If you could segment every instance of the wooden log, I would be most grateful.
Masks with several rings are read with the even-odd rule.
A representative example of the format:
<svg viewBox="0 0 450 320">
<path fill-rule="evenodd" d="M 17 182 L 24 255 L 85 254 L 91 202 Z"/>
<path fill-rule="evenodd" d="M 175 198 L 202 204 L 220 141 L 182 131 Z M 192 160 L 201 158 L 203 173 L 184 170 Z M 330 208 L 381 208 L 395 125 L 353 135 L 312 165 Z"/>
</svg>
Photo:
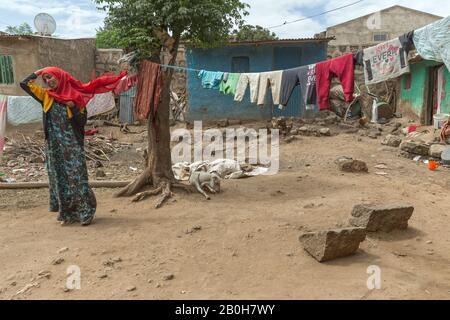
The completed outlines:
<svg viewBox="0 0 450 320">
<path fill-rule="evenodd" d="M 48 188 L 48 182 L 19 182 L 17 183 L 0 183 L 0 190 L 15 189 L 31 189 Z M 131 181 L 90 181 L 89 184 L 92 188 L 119 188 L 127 186 Z"/>
<path fill-rule="evenodd" d="M 109 121 L 105 121 L 102 123 L 106 126 L 110 126 L 119 127 L 120 129 L 121 125 L 120 124 L 111 122 Z"/>
</svg>

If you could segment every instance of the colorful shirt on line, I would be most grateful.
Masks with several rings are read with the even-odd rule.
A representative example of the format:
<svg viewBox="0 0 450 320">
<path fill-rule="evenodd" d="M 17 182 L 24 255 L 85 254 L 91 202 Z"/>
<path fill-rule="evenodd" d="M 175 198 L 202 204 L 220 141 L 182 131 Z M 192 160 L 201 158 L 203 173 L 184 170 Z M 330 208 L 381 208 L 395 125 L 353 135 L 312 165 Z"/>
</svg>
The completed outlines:
<svg viewBox="0 0 450 320">
<path fill-rule="evenodd" d="M 217 72 L 201 70 L 198 75 L 198 76 L 201 80 L 202 87 L 206 89 L 214 89 L 218 90 L 224 74 L 223 72 Z"/>
<path fill-rule="evenodd" d="M 235 95 L 240 76 L 242 74 L 236 73 L 228 73 L 226 81 L 225 78 L 220 82 L 219 91 L 225 94 L 230 94 Z"/>
<path fill-rule="evenodd" d="M 398 38 L 385 42 L 381 43 L 375 46 L 367 48 L 363 50 L 364 71 L 365 81 L 366 84 L 374 84 L 394 78 L 410 71 L 409 69 L 407 52 Z"/>
<path fill-rule="evenodd" d="M 305 104 L 317 104 L 316 81 L 316 77 L 315 64 L 310 64 L 312 65 L 308 65 L 296 68 L 289 69 L 283 71 L 282 78 L 280 99 L 280 103 L 283 107 L 287 105 L 294 89 L 298 85 L 300 85 L 301 94 Z"/>
</svg>

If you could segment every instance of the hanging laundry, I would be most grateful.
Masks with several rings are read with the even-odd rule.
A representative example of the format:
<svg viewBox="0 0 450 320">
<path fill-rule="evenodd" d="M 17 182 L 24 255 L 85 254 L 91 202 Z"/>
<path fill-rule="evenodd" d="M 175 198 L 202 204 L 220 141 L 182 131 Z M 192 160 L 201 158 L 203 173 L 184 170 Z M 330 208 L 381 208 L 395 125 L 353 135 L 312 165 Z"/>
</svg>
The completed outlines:
<svg viewBox="0 0 450 320">
<path fill-rule="evenodd" d="M 115 95 L 120 95 L 120 94 L 129 90 L 134 86 L 135 86 L 138 80 L 138 74 L 135 74 L 131 76 L 126 76 L 121 79 L 113 91 Z"/>
<path fill-rule="evenodd" d="M 258 90 L 260 77 L 260 73 L 244 73 L 240 76 L 236 89 L 236 93 L 234 99 L 236 101 L 242 101 L 243 98 L 245 94 L 248 85 L 250 88 L 250 99 L 251 103 L 256 103 L 258 98 Z"/>
<path fill-rule="evenodd" d="M 224 77 L 220 84 L 219 88 L 220 92 L 224 93 L 225 94 L 230 94 L 235 95 L 240 76 L 242 74 L 234 73 L 227 73 L 227 75 L 226 80 L 224 75 Z"/>
<path fill-rule="evenodd" d="M 357 65 L 364 66 L 363 56 L 363 52 L 362 50 L 358 50 L 357 52 L 353 54 L 354 65 Z"/>
<path fill-rule="evenodd" d="M 4 149 L 5 141 L 6 122 L 7 104 L 7 96 L 1 95 L 0 96 L 0 163 L 1 161 L 1 157 Z"/>
<path fill-rule="evenodd" d="M 401 45 L 406 52 L 407 55 L 411 50 L 414 50 L 415 46 L 413 40 L 414 34 L 414 30 L 411 31 L 404 34 L 399 37 L 399 42 L 400 40 Z"/>
<path fill-rule="evenodd" d="M 420 56 L 425 59 L 432 60 L 440 62 L 444 62 L 448 70 L 450 70 L 450 16 L 442 19 L 414 31 L 413 40 L 416 49 Z"/>
<path fill-rule="evenodd" d="M 153 114 L 153 119 L 155 119 L 163 85 L 162 71 L 160 65 L 144 59 L 141 63 L 139 73 L 137 85 L 137 92 L 134 109 L 135 113 L 137 119 L 142 120 L 147 119 L 151 111 Z"/>
<path fill-rule="evenodd" d="M 7 117 L 7 122 L 13 126 L 17 126 L 23 124 L 41 122 L 42 120 L 43 109 L 41 104 L 31 97 L 29 96 L 9 96 L 7 104 L 8 108 Z"/>
<path fill-rule="evenodd" d="M 363 50 L 365 84 L 374 84 L 394 78 L 409 72 L 409 68 L 407 51 L 403 47 L 398 37 L 395 39 L 381 43 L 375 46 L 367 48 Z"/>
<path fill-rule="evenodd" d="M 87 109 L 88 118 L 105 113 L 115 109 L 116 108 L 114 96 L 112 92 L 106 92 L 108 93 L 98 94 L 94 95 L 94 96 L 88 103 L 86 107 Z"/>
<path fill-rule="evenodd" d="M 331 81 L 333 77 L 338 77 L 342 85 L 346 101 L 350 103 L 353 99 L 354 85 L 354 65 L 353 54 L 349 53 L 336 58 L 321 62 L 316 64 L 316 88 L 318 100 L 319 110 L 329 109 L 329 97 Z"/>
<path fill-rule="evenodd" d="M 260 75 L 260 80 L 258 94 L 258 100 L 257 105 L 264 105 L 267 89 L 270 85 L 271 89 L 273 102 L 274 105 L 279 105 L 282 75 L 283 71 L 273 71 L 269 72 L 262 72 Z"/>
<path fill-rule="evenodd" d="M 201 80 L 202 87 L 206 89 L 214 89 L 218 90 L 224 74 L 223 72 L 217 72 L 201 70 L 198 74 L 198 76 Z"/>
<path fill-rule="evenodd" d="M 286 70 L 283 71 L 282 76 L 280 102 L 281 106 L 287 106 L 288 103 L 294 89 L 298 85 L 300 85 L 301 94 L 304 101 L 305 105 L 317 103 L 316 82 L 316 65 L 314 64 Z"/>
</svg>

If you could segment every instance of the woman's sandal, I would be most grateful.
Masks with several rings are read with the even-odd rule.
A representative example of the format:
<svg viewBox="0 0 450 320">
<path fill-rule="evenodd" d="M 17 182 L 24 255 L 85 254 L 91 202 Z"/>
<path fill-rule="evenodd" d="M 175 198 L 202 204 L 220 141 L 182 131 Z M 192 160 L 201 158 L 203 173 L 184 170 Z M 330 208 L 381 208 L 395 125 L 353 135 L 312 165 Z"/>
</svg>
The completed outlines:
<svg viewBox="0 0 450 320">
<path fill-rule="evenodd" d="M 73 224 L 76 222 L 77 222 L 77 221 L 73 219 L 68 219 L 70 220 L 65 220 L 61 222 L 60 221 L 61 226 L 65 226 Z"/>
<path fill-rule="evenodd" d="M 91 224 L 94 218 L 94 216 L 92 216 L 86 219 L 87 220 L 82 220 L 81 223 L 82 226 L 87 226 Z"/>
</svg>

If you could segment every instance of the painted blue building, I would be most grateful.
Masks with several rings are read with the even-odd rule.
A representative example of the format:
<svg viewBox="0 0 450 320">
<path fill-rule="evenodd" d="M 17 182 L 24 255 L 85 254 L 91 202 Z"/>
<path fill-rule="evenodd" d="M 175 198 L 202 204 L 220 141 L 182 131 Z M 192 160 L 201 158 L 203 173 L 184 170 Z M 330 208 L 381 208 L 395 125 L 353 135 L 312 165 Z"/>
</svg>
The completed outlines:
<svg viewBox="0 0 450 320">
<path fill-rule="evenodd" d="M 327 43 L 333 38 L 308 38 L 304 39 L 240 42 L 231 43 L 224 47 L 207 49 L 191 48 L 186 49 L 186 60 L 188 68 L 241 73 L 252 72 L 262 72 L 276 70 L 282 70 L 327 60 Z M 270 90 L 264 106 L 258 106 L 250 102 L 248 87 L 244 99 L 240 102 L 235 102 L 232 95 L 225 95 L 216 90 L 202 88 L 200 80 L 195 72 L 189 72 L 187 79 L 189 109 L 186 120 L 214 120 L 227 118 L 232 119 L 244 119 L 258 120 L 269 119 L 274 116 L 299 117 L 305 112 L 305 106 L 300 96 L 300 86 L 295 89 L 287 107 L 282 110 L 273 105 Z"/>
</svg>

